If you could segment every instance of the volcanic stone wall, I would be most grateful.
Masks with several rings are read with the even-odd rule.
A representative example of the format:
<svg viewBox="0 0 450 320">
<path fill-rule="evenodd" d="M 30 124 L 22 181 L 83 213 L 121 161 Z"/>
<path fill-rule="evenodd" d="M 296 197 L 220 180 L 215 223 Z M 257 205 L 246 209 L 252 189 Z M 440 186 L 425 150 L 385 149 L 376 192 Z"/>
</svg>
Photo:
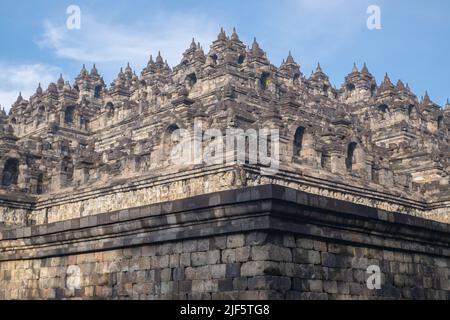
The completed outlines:
<svg viewBox="0 0 450 320">
<path fill-rule="evenodd" d="M 450 299 L 450 229 L 448 225 L 313 195 L 278 186 L 269 185 L 222 192 L 137 208 L 49 224 L 2 231 L 0 237 L 0 298 L 6 299 L 275 299 Z M 369 266 L 379 266 L 381 273 L 381 289 L 371 291 L 367 285 Z"/>
</svg>

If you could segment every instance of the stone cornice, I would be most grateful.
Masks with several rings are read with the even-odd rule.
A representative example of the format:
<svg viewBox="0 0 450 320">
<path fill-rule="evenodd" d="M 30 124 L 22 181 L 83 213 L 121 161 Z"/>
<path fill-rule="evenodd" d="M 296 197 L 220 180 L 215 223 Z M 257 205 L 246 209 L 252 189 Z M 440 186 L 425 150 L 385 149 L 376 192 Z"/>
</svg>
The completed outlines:
<svg viewBox="0 0 450 320">
<path fill-rule="evenodd" d="M 147 244 L 175 241 L 225 234 L 263 230 L 276 232 L 281 231 L 310 237 L 370 246 L 398 251 L 405 251 L 440 256 L 450 256 L 450 225 L 368 207 L 334 199 L 314 195 L 275 185 L 268 185 L 214 193 L 190 198 L 70 220 L 44 225 L 0 231 L 0 261 L 23 259 L 33 259 L 101 251 Z"/>
</svg>

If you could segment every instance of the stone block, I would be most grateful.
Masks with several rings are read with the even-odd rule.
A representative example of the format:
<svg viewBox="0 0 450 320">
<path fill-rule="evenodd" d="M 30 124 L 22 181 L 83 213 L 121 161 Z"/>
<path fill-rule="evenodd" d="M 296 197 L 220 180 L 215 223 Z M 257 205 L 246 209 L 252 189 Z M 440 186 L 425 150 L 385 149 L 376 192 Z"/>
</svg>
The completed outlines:
<svg viewBox="0 0 450 320">
<path fill-rule="evenodd" d="M 313 247 L 315 251 L 326 252 L 327 252 L 327 243 L 320 241 L 313 240 Z"/>
<path fill-rule="evenodd" d="M 350 293 L 350 286 L 348 282 L 337 282 L 337 285 L 338 293 L 344 295 L 349 295 Z"/>
<path fill-rule="evenodd" d="M 322 265 L 326 267 L 333 268 L 338 267 L 336 256 L 336 255 L 324 252 L 321 255 Z"/>
<path fill-rule="evenodd" d="M 306 239 L 300 238 L 296 240 L 297 248 L 299 248 L 309 250 L 313 250 L 314 248 L 314 241 L 310 239 Z"/>
<path fill-rule="evenodd" d="M 308 250 L 298 248 L 292 250 L 293 254 L 293 260 L 295 263 L 306 264 L 320 264 L 321 262 L 321 256 L 319 252 L 318 251 Z"/>
<path fill-rule="evenodd" d="M 245 246 L 261 246 L 266 244 L 268 236 L 268 234 L 263 232 L 253 232 L 246 235 L 245 244 Z"/>
<path fill-rule="evenodd" d="M 323 290 L 327 293 L 332 294 L 336 294 L 338 293 L 338 289 L 337 282 L 335 281 L 324 281 L 323 284 Z"/>
<path fill-rule="evenodd" d="M 292 235 L 284 235 L 283 238 L 283 246 L 287 248 L 294 248 L 298 245 L 296 245 L 296 240 L 294 236 Z"/>
<path fill-rule="evenodd" d="M 191 254 L 191 265 L 194 267 L 207 265 L 207 253 L 205 252 L 196 252 Z"/>
<path fill-rule="evenodd" d="M 217 236 L 210 239 L 209 240 L 209 249 L 212 250 L 222 250 L 227 248 L 227 237 L 225 236 Z"/>
<path fill-rule="evenodd" d="M 212 265 L 210 271 L 211 269 L 211 275 L 212 279 L 221 279 L 226 278 L 227 274 L 227 265 L 225 264 L 220 264 L 218 265 Z"/>
<path fill-rule="evenodd" d="M 183 252 L 186 253 L 190 253 L 198 251 L 198 241 L 196 240 L 186 240 L 188 241 L 183 241 Z"/>
<path fill-rule="evenodd" d="M 230 249 L 242 247 L 245 245 L 245 236 L 242 234 L 238 234 L 236 235 L 231 235 L 227 237 L 227 248 Z"/>
<path fill-rule="evenodd" d="M 268 261 L 250 261 L 252 262 L 243 263 L 241 267 L 241 276 L 250 277 L 262 275 L 282 275 L 282 268 L 279 263 Z"/>
<path fill-rule="evenodd" d="M 202 280 L 193 280 L 192 283 L 192 289 L 191 289 L 193 293 L 204 293 L 206 291 L 205 286 L 205 282 Z"/>
<path fill-rule="evenodd" d="M 180 266 L 180 255 L 178 254 L 171 254 L 169 258 L 169 264 L 170 268 L 176 268 Z"/>
<path fill-rule="evenodd" d="M 208 251 L 210 248 L 210 239 L 201 239 L 203 240 L 198 240 L 198 248 L 197 246 L 198 251 Z"/>
<path fill-rule="evenodd" d="M 162 269 L 161 272 L 161 281 L 171 281 L 172 279 L 172 270 L 169 268 L 165 268 L 167 269 Z"/>
<path fill-rule="evenodd" d="M 183 267 L 187 267 L 191 266 L 191 254 L 189 253 L 182 253 L 180 256 L 180 266 Z"/>
<path fill-rule="evenodd" d="M 234 278 L 233 281 L 233 289 L 239 291 L 247 290 L 248 288 L 248 279 L 245 277 L 241 277 L 243 278 Z"/>
<path fill-rule="evenodd" d="M 236 262 L 245 262 L 249 261 L 250 257 L 251 247 L 243 247 L 241 248 L 236 248 L 235 254 L 235 258 Z"/>
<path fill-rule="evenodd" d="M 169 261 L 170 257 L 169 255 L 165 255 L 163 256 L 157 257 L 157 266 L 160 268 L 168 268 L 169 266 Z"/>
<path fill-rule="evenodd" d="M 169 294 L 173 294 L 178 292 L 178 282 L 170 281 L 166 282 L 162 282 L 161 285 L 161 294 L 165 295 Z"/>
<path fill-rule="evenodd" d="M 218 280 L 218 290 L 222 292 L 232 291 L 233 289 L 233 280 L 231 279 L 225 279 L 221 280 Z"/>
<path fill-rule="evenodd" d="M 200 279 L 207 280 L 211 279 L 211 266 L 201 266 L 203 267 L 198 267 L 197 266 L 195 275 L 196 279 Z"/>
<path fill-rule="evenodd" d="M 222 260 L 221 258 L 222 263 L 235 263 L 236 261 L 236 250 L 234 249 L 227 249 L 222 251 Z"/>
<path fill-rule="evenodd" d="M 248 290 L 275 290 L 279 292 L 285 292 L 291 288 L 291 279 L 286 277 L 270 276 L 255 276 L 257 277 L 252 277 L 248 279 Z"/>
<path fill-rule="evenodd" d="M 218 300 L 237 301 L 239 298 L 239 293 L 235 291 L 230 291 L 232 292 L 224 292 L 212 293 L 212 300 Z"/>
<path fill-rule="evenodd" d="M 181 281 L 185 280 L 185 269 L 183 268 L 174 268 L 172 271 L 172 279 L 175 281 Z"/>
<path fill-rule="evenodd" d="M 313 292 L 319 293 L 323 292 L 323 284 L 322 280 L 308 280 L 307 283 L 307 285 L 310 291 Z"/>
<path fill-rule="evenodd" d="M 179 284 L 179 292 L 182 293 L 191 293 L 192 291 L 192 281 L 180 281 Z"/>
<path fill-rule="evenodd" d="M 213 251 L 208 251 L 206 254 L 206 263 L 209 265 L 214 265 L 220 263 L 221 259 L 221 254 L 220 250 L 211 250 Z"/>
<path fill-rule="evenodd" d="M 256 246 L 252 247 L 251 252 L 251 258 L 256 261 L 263 260 L 277 261 L 284 262 L 292 262 L 292 254 L 290 249 L 281 247 L 280 246 L 276 246 L 272 244 L 268 244 L 263 246 Z"/>
<path fill-rule="evenodd" d="M 185 279 L 188 280 L 196 280 L 196 268 L 191 267 L 187 267 L 186 269 L 185 267 Z"/>
<path fill-rule="evenodd" d="M 233 278 L 240 277 L 241 275 L 241 264 L 239 263 L 228 263 L 230 264 L 226 264 L 226 277 L 229 278 Z"/>
</svg>

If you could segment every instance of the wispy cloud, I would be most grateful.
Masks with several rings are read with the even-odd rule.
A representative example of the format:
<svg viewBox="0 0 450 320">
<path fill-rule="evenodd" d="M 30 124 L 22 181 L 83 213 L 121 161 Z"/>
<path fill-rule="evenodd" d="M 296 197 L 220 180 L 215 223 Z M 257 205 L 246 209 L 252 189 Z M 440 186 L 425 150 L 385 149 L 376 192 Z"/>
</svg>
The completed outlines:
<svg viewBox="0 0 450 320">
<path fill-rule="evenodd" d="M 195 12 L 165 11 L 154 12 L 148 21 L 136 20 L 131 22 L 122 20 L 114 21 L 89 13 L 82 12 L 82 30 L 68 30 L 63 22 L 58 24 L 50 20 L 44 22 L 44 31 L 36 41 L 40 48 L 50 50 L 59 58 L 68 59 L 82 63 L 97 63 L 108 80 L 117 73 L 119 66 L 129 61 L 138 69 L 147 63 L 149 54 L 155 54 L 160 50 L 171 66 L 180 63 L 181 54 L 188 46 L 190 40 L 193 36 L 207 48 L 218 33 L 219 24 L 229 26 L 233 17 L 219 11 L 213 13 L 206 10 L 199 10 Z M 275 58 L 273 62 L 278 63 L 284 58 L 288 50 L 293 50 L 308 67 L 313 67 L 320 60 L 327 59 L 346 47 L 358 32 L 365 27 L 366 7 L 365 0 L 286 0 L 279 3 L 267 2 L 256 8 L 254 14 L 265 18 L 253 22 L 240 20 L 232 22 L 239 30 L 250 28 L 254 34 L 246 35 L 250 38 L 256 36 L 266 44 L 264 47 L 270 56 Z M 261 32 L 261 30 L 270 30 L 270 32 Z"/>
<path fill-rule="evenodd" d="M 271 41 L 275 53 L 283 47 L 283 50 L 290 49 L 295 52 L 309 68 L 314 67 L 318 61 L 324 59 L 326 60 L 336 55 L 342 50 L 346 49 L 353 40 L 362 32 L 366 31 L 366 0 L 287 0 L 275 4 L 279 9 L 275 10 L 271 3 L 267 9 L 272 10 L 273 20 L 278 22 L 272 25 L 270 35 L 277 34 L 277 41 Z"/>
<path fill-rule="evenodd" d="M 22 92 L 23 97 L 27 98 L 34 93 L 39 83 L 41 83 L 44 89 L 51 82 L 55 80 L 60 72 L 59 68 L 53 66 L 42 64 L 12 64 L 4 62 L 0 62 L 0 70 L 3 70 L 0 74 L 0 104 L 7 110 L 9 110 L 11 105 L 15 102 L 18 96 L 19 92 Z"/>
<path fill-rule="evenodd" d="M 171 65 L 179 63 L 182 53 L 189 45 L 190 39 L 195 36 L 196 40 L 206 44 L 210 42 L 217 33 L 217 26 L 206 17 L 178 14 L 166 15 L 153 16 L 150 22 L 144 23 L 120 23 L 102 20 L 92 16 L 82 15 L 82 26 L 80 30 L 68 30 L 65 25 L 58 25 L 48 20 L 44 23 L 45 31 L 36 42 L 41 48 L 52 50 L 57 57 L 82 62 L 89 62 L 103 64 L 116 64 L 128 61 L 142 65 L 147 62 L 150 54 L 155 54 L 160 50 Z"/>
</svg>

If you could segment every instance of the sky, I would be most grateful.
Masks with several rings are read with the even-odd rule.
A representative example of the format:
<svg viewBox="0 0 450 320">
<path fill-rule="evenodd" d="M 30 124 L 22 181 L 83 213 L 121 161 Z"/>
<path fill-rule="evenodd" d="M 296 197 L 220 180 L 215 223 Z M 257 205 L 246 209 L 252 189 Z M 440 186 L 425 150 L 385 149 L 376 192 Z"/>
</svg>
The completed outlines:
<svg viewBox="0 0 450 320">
<path fill-rule="evenodd" d="M 413 91 L 420 97 L 427 91 L 433 101 L 442 106 L 450 96 L 449 76 L 450 72 L 450 0 L 279 0 L 275 1 L 239 0 L 214 1 L 194 0 L 135 0 L 131 1 L 115 0 L 66 1 L 62 0 L 0 0 L 0 105 L 8 110 L 21 91 L 25 99 L 34 93 L 39 81 L 45 89 L 50 82 L 55 82 L 61 72 L 66 81 L 72 83 L 84 63 L 89 70 L 95 64 L 109 85 L 128 61 L 139 75 L 151 55 L 156 56 L 159 50 L 172 67 L 181 61 L 182 54 L 189 46 L 193 37 L 202 44 L 206 53 L 222 27 L 230 34 L 235 26 L 240 37 L 249 46 L 255 36 L 273 64 L 278 66 L 290 51 L 307 77 L 319 62 L 333 84 L 339 89 L 355 61 L 360 68 L 365 61 L 379 84 L 387 71 L 394 84 L 399 79 L 409 84 Z M 370 30 L 366 25 L 371 14 L 366 11 L 371 4 L 380 7 L 381 29 Z M 67 21 L 72 15 L 66 11 L 72 4 L 80 7 L 80 29 L 67 29 Z"/>
</svg>

